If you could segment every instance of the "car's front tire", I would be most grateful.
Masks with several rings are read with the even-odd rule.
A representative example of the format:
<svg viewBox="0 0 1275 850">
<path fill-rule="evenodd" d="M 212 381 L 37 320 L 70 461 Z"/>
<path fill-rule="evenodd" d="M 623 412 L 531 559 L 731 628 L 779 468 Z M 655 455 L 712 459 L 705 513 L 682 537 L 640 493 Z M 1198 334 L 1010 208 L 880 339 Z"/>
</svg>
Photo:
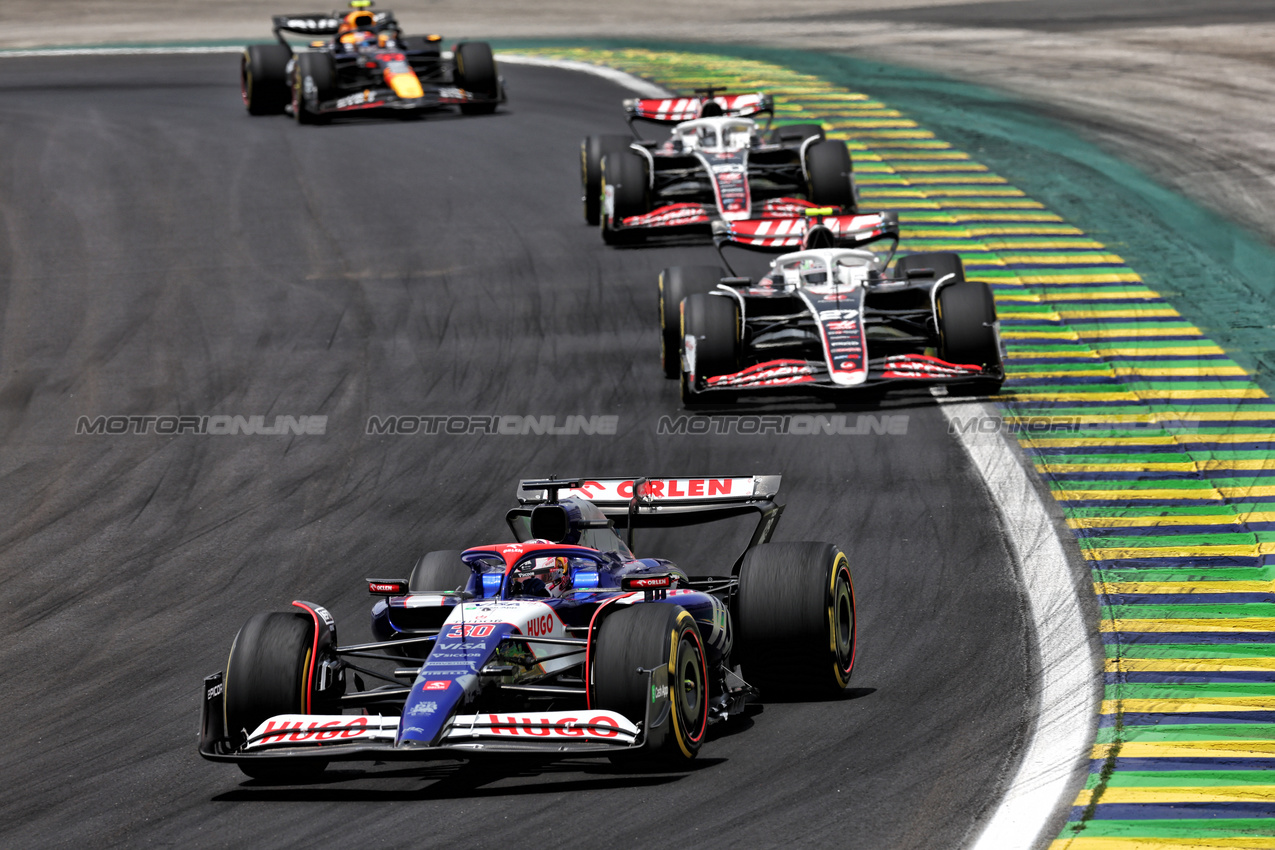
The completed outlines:
<svg viewBox="0 0 1275 850">
<path fill-rule="evenodd" d="M 604 241 L 608 244 L 621 244 L 627 241 L 627 235 L 613 225 L 627 217 L 639 215 L 650 211 L 649 181 L 650 177 L 649 164 L 644 156 L 630 149 L 608 152 L 603 156 L 600 174 L 600 225 Z M 607 216 L 605 198 L 609 191 L 612 196 L 613 215 Z"/>
<path fill-rule="evenodd" d="M 676 266 L 663 269 L 658 279 L 659 311 L 661 334 L 661 363 L 665 378 L 676 379 L 681 371 L 680 359 L 681 341 L 681 304 L 683 299 L 691 295 L 712 292 L 727 273 L 721 266 L 696 265 L 692 266 Z"/>
<path fill-rule="evenodd" d="M 331 56 L 322 51 L 298 53 L 293 67 L 292 92 L 293 116 L 299 124 L 314 124 L 323 123 L 328 117 L 320 113 L 311 111 L 307 106 L 307 99 L 305 91 L 307 78 L 311 81 L 315 90 L 314 99 L 317 105 L 333 98 L 336 81 L 336 72 Z"/>
<path fill-rule="evenodd" d="M 456 66 L 455 81 L 459 87 L 492 100 L 486 102 L 461 104 L 460 111 L 464 114 L 489 114 L 495 111 L 498 104 L 495 99 L 500 96 L 500 84 L 493 52 L 489 44 L 485 42 L 468 42 L 457 44 L 454 52 Z"/>
<path fill-rule="evenodd" d="M 225 729 L 237 746 L 242 746 L 246 739 L 262 722 L 276 715 L 306 713 L 310 697 L 308 675 L 313 648 L 314 628 L 312 620 L 303 614 L 286 612 L 256 614 L 241 628 L 232 645 L 226 668 L 224 697 Z M 241 770 L 251 778 L 281 782 L 308 779 L 323 771 L 327 763 L 305 760 L 285 762 L 265 761 L 239 763 Z"/>
<path fill-rule="evenodd" d="M 693 337 L 694 347 L 695 375 L 681 370 L 681 396 L 684 406 L 691 407 L 705 403 L 705 398 L 694 384 L 699 378 L 733 374 L 740 370 L 740 356 L 741 336 L 739 307 L 734 298 L 703 293 L 688 295 L 681 303 L 679 357 L 684 364 L 688 359 L 686 337 Z"/>
<path fill-rule="evenodd" d="M 627 151 L 632 140 L 630 136 L 614 135 L 590 135 L 581 142 L 581 174 L 583 193 L 583 201 L 585 220 L 589 225 L 596 226 L 600 223 L 601 205 L 601 167 L 603 158 L 607 153 Z"/>
<path fill-rule="evenodd" d="M 653 726 L 645 731 L 644 757 L 663 763 L 684 763 L 697 755 L 707 730 L 709 697 L 706 656 L 700 632 L 692 615 L 679 605 L 661 602 L 638 603 L 607 616 L 599 629 L 592 660 L 592 704 L 599 709 L 615 711 L 638 724 L 652 718 Z M 663 722 L 654 723 L 663 713 Z"/>
</svg>

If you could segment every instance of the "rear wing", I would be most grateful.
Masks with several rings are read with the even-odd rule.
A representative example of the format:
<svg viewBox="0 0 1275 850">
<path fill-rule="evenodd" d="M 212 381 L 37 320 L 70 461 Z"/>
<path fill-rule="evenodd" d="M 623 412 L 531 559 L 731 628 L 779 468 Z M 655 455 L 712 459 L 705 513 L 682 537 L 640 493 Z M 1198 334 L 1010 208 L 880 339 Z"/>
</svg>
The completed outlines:
<svg viewBox="0 0 1275 850">
<path fill-rule="evenodd" d="M 304 36 L 329 36 L 337 34 L 342 20 L 342 15 L 337 13 L 311 13 L 272 16 L 273 33 L 282 42 L 284 32 Z M 379 29 L 388 25 L 396 25 L 392 10 L 371 12 L 374 19 L 373 26 Z"/>
<path fill-rule="evenodd" d="M 778 492 L 782 475 L 754 475 L 750 476 L 659 478 L 618 478 L 566 480 L 534 479 L 520 481 L 517 498 L 521 505 L 534 505 L 552 502 L 561 497 L 573 496 L 590 501 L 605 512 L 617 508 L 627 509 L 635 499 L 643 508 L 684 508 L 713 507 L 772 499 Z"/>
<path fill-rule="evenodd" d="M 629 121 L 642 120 L 664 124 L 674 124 L 702 117 L 704 106 L 712 102 L 719 107 L 723 116 L 750 117 L 762 114 L 774 115 L 773 99 L 765 93 L 758 92 L 749 94 L 660 98 L 626 99 L 623 103 Z"/>
<path fill-rule="evenodd" d="M 753 475 L 716 477 L 668 477 L 583 479 L 533 479 L 520 481 L 517 496 L 520 508 L 510 511 L 510 515 L 524 513 L 538 505 L 556 503 L 558 498 L 573 496 L 590 501 L 618 528 L 627 528 L 629 547 L 633 546 L 633 530 L 640 527 L 665 528 L 698 525 L 754 513 L 758 520 L 749 547 L 768 542 L 783 511 L 783 505 L 776 502 L 782 475 Z"/>
<path fill-rule="evenodd" d="M 855 248 L 883 239 L 892 239 L 897 247 L 900 235 L 898 214 L 890 211 L 868 214 L 840 214 L 832 207 L 810 207 L 799 216 L 738 220 L 734 221 L 720 220 L 712 223 L 714 243 L 719 247 L 730 245 L 757 250 L 778 252 L 818 247 Z M 806 244 L 821 239 L 825 244 Z"/>
</svg>

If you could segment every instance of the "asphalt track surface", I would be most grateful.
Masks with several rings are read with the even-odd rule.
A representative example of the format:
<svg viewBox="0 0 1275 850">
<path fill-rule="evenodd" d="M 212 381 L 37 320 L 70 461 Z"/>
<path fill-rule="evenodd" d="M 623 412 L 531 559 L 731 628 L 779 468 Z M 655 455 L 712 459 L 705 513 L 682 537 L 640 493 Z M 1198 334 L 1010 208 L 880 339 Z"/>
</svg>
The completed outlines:
<svg viewBox="0 0 1275 850">
<path fill-rule="evenodd" d="M 511 845 L 533 836 L 539 846 L 747 846 L 956 847 L 973 835 L 1014 765 L 1032 704 L 1031 634 L 993 507 L 938 410 L 926 401 L 894 402 L 889 413 L 909 416 L 906 436 L 658 436 L 658 417 L 679 413 L 675 386 L 658 373 L 654 277 L 663 264 L 705 261 L 707 247 L 608 250 L 579 213 L 576 147 L 584 133 L 623 129 L 614 84 L 558 70 L 505 67 L 512 102 L 496 116 L 298 126 L 286 117 L 249 119 L 238 98 L 234 56 L 13 59 L 0 64 L 0 305 L 0 481 L 0 603 L 4 612 L 0 846 Z M 596 761 L 542 766 L 351 766 L 308 786 L 263 786 L 195 754 L 200 679 L 223 665 L 233 633 L 250 615 L 303 597 L 329 606 L 347 643 L 369 637 L 364 575 L 405 574 L 420 551 L 509 539 L 501 521 L 520 475 L 782 473 L 788 509 L 776 539 L 834 541 L 850 552 L 859 603 L 859 661 L 845 698 L 819 703 L 770 702 L 733 726 L 718 728 L 688 772 L 629 775 Z M 616 436 L 365 436 L 371 414 L 617 415 Z M 74 435 L 79 415 L 328 415 L 323 436 Z"/>
</svg>

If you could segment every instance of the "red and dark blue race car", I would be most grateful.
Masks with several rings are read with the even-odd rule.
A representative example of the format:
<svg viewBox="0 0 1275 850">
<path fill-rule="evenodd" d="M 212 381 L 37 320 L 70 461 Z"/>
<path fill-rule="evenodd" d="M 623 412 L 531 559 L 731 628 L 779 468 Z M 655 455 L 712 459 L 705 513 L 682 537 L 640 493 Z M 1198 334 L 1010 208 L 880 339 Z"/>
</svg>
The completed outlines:
<svg viewBox="0 0 1275 850">
<path fill-rule="evenodd" d="M 1005 378 L 993 295 L 987 283 L 966 279 L 959 254 L 947 252 L 913 253 L 893 259 L 899 243 L 899 218 L 892 212 L 852 215 L 807 206 L 802 215 L 772 219 L 726 220 L 714 223 L 714 236 L 723 264 L 664 268 L 658 280 L 662 367 L 667 378 L 680 378 L 683 404 L 693 406 L 729 401 L 742 394 L 872 392 L 907 385 L 946 385 L 950 392 L 981 395 L 997 393 Z M 734 275 L 720 249 L 729 245 L 770 252 L 785 251 L 759 280 Z M 880 253 L 865 246 L 890 239 L 889 249 Z"/>
<path fill-rule="evenodd" d="M 391 11 L 371 11 L 371 0 L 353 0 L 350 11 L 342 13 L 282 15 L 273 17 L 273 31 L 278 43 L 245 47 L 241 62 L 241 92 L 250 115 L 289 113 L 300 123 L 319 123 L 334 116 L 373 110 L 403 110 L 416 113 L 455 105 L 466 114 L 491 112 L 506 99 L 490 46 L 484 42 L 457 43 L 449 59 L 441 53 L 441 35 L 404 36 Z M 284 35 L 322 37 L 303 44 L 290 43 Z"/>
<path fill-rule="evenodd" d="M 293 610 L 251 617 L 234 639 L 226 668 L 204 679 L 199 753 L 209 760 L 236 763 L 248 776 L 284 782 L 321 771 L 332 760 L 466 759 L 494 753 L 629 757 L 678 764 L 696 756 L 711 725 L 738 715 L 761 688 L 784 693 L 834 693 L 844 689 L 853 671 L 856 639 L 855 602 L 848 558 L 832 543 L 769 543 L 783 508 L 776 500 L 780 476 L 522 481 L 507 522 L 517 542 L 425 554 L 407 579 L 367 579 L 371 594 L 383 597 L 372 609 L 373 642 L 340 645 L 333 616 L 318 604 L 296 601 Z M 756 526 L 746 549 L 723 575 L 708 575 L 632 551 L 634 529 L 694 526 L 741 517 L 756 517 Z"/>
<path fill-rule="evenodd" d="M 696 96 L 625 100 L 630 128 L 638 120 L 674 125 L 667 141 L 655 142 L 618 135 L 588 136 L 580 146 L 585 220 L 600 227 L 607 244 L 632 244 L 651 237 L 708 236 L 713 221 L 788 217 L 799 214 L 804 205 L 831 205 L 849 213 L 857 210 L 858 200 L 850 154 L 844 142 L 826 138 L 820 124 L 772 125 L 774 101 L 764 93 L 726 95 L 713 88 L 696 90 Z"/>
</svg>

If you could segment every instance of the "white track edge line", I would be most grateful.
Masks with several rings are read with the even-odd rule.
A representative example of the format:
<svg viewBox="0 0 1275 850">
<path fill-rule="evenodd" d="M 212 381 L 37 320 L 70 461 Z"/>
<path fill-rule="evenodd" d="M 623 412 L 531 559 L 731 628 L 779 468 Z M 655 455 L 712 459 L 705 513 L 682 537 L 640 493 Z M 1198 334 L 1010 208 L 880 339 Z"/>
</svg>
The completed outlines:
<svg viewBox="0 0 1275 850">
<path fill-rule="evenodd" d="M 608 79 L 644 97 L 663 98 L 672 96 L 671 92 L 655 84 L 614 68 L 573 60 L 556 59 L 512 53 L 497 53 L 496 60 L 506 63 L 533 66 L 550 67 L 587 73 Z"/>
<path fill-rule="evenodd" d="M 1086 623 L 1067 554 L 1039 492 L 1019 459 L 1000 433 L 986 434 L 969 427 L 969 422 L 1000 421 L 998 412 L 979 402 L 952 402 L 939 405 L 988 488 L 1001 515 L 1005 532 L 1017 558 L 1035 632 L 1040 674 L 1037 713 L 1021 761 L 1000 802 L 973 843 L 970 850 L 1030 850 L 1045 838 L 1041 833 L 1057 812 L 1080 764 L 1091 749 L 1094 719 L 1099 709 L 1097 679 Z"/>
</svg>

